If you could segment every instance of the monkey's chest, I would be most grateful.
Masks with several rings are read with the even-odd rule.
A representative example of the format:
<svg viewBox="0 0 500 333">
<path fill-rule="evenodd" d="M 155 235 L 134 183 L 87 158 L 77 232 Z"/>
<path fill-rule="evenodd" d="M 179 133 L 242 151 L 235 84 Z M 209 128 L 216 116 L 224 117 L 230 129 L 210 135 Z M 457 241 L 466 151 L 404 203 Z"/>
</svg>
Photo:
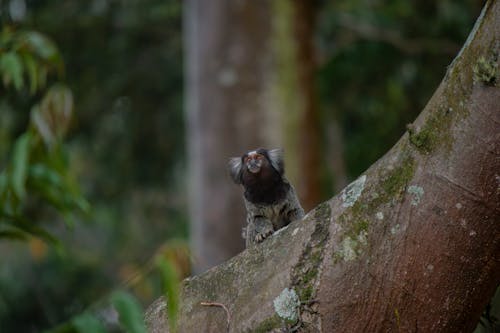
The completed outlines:
<svg viewBox="0 0 500 333">
<path fill-rule="evenodd" d="M 287 225 L 291 221 L 288 221 L 287 216 L 288 208 L 288 204 L 286 200 L 282 200 L 272 205 L 255 205 L 256 211 L 254 215 L 260 215 L 266 217 L 273 225 L 275 231 Z"/>
<path fill-rule="evenodd" d="M 267 183 L 263 182 L 256 182 L 250 186 L 246 186 L 244 194 L 245 199 L 256 205 L 263 206 L 272 206 L 279 205 L 285 199 L 290 188 L 289 184 L 282 182 L 284 181 L 278 180 L 280 181 Z"/>
</svg>

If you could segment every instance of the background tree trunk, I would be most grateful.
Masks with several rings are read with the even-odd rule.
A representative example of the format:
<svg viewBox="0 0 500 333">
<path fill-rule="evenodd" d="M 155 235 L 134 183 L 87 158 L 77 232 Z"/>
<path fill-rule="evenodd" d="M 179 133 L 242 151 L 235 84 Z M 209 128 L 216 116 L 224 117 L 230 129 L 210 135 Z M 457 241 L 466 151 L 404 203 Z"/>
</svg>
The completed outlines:
<svg viewBox="0 0 500 333">
<path fill-rule="evenodd" d="M 241 231 L 245 221 L 245 215 L 240 189 L 232 183 L 227 174 L 227 161 L 230 156 L 239 156 L 246 150 L 270 143 L 277 144 L 277 140 L 269 136 L 269 127 L 275 124 L 272 113 L 265 109 L 271 61 L 269 40 L 271 31 L 270 20 L 270 4 L 265 1 L 242 1 L 220 0 L 213 1 L 187 0 L 184 8 L 186 63 L 186 92 L 187 136 L 190 171 L 190 213 L 192 249 L 195 261 L 195 271 L 199 272 L 223 261 L 244 249 Z"/>
<path fill-rule="evenodd" d="M 320 172 L 319 120 L 313 81 L 315 65 L 312 41 L 314 7 L 307 1 L 239 1 L 221 0 L 211 1 L 187 0 L 184 9 L 186 64 L 186 93 L 187 137 L 189 156 L 191 243 L 195 261 L 194 272 L 200 272 L 233 256 L 244 248 L 241 233 L 245 220 L 241 190 L 229 180 L 226 166 L 228 158 L 258 147 L 283 147 L 286 152 L 287 176 L 296 186 L 305 208 L 310 209 L 320 201 Z M 302 170 L 300 178 L 297 170 Z"/>
<path fill-rule="evenodd" d="M 298 89 L 303 101 L 300 120 L 301 126 L 299 130 L 300 136 L 300 140 L 298 144 L 299 154 L 299 160 L 300 180 L 297 185 L 298 189 L 301 194 L 301 202 L 307 212 L 320 202 L 321 198 L 321 177 L 320 168 L 322 164 L 321 141 L 318 102 L 316 95 L 316 85 L 314 80 L 316 67 L 316 60 L 314 43 L 315 13 L 314 2 L 307 0 L 299 0 L 293 2 L 295 5 L 293 18 L 295 42 L 297 46 L 296 59 L 296 67 L 298 71 Z"/>
<path fill-rule="evenodd" d="M 499 156 L 500 90 L 491 84 L 498 81 L 500 18 L 500 2 L 489 0 L 462 50 L 449 68 L 445 78 L 424 110 L 400 141 L 384 156 L 339 195 L 318 207 L 301 221 L 297 221 L 254 248 L 248 250 L 202 275 L 187 279 L 183 282 L 181 306 L 178 321 L 181 332 L 223 332 L 226 328 L 226 314 L 222 307 L 204 307 L 200 302 L 217 302 L 226 306 L 230 314 L 230 331 L 278 331 L 285 326 L 298 325 L 303 331 L 376 332 L 400 331 L 445 332 L 471 331 L 500 280 L 500 227 Z M 166 332 L 163 300 L 151 306 L 146 316 L 151 332 Z"/>
</svg>

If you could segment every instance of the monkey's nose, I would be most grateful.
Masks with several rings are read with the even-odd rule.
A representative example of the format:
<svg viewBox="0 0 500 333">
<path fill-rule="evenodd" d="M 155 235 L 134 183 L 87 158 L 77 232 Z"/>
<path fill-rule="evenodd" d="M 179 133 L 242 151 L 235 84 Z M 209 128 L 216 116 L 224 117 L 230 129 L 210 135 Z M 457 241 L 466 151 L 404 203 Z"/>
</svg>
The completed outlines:
<svg viewBox="0 0 500 333">
<path fill-rule="evenodd" d="M 253 173 L 258 173 L 260 170 L 261 165 L 260 161 L 252 160 L 250 160 L 248 164 L 248 170 Z"/>
</svg>

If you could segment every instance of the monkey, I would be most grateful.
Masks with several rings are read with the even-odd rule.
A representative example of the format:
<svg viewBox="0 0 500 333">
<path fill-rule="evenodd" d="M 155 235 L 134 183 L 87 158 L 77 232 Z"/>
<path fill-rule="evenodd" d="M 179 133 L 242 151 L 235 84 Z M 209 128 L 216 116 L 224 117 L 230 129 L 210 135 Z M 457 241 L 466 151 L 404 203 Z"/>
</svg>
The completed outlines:
<svg viewBox="0 0 500 333">
<path fill-rule="evenodd" d="M 235 184 L 244 186 L 244 201 L 247 213 L 246 220 L 248 225 L 243 230 L 243 237 L 246 241 L 247 248 L 261 242 L 278 230 L 286 226 L 293 221 L 302 219 L 305 214 L 293 187 L 284 176 L 284 169 L 283 150 L 258 148 L 239 157 L 234 157 L 229 160 L 229 169 L 230 175 Z"/>
</svg>

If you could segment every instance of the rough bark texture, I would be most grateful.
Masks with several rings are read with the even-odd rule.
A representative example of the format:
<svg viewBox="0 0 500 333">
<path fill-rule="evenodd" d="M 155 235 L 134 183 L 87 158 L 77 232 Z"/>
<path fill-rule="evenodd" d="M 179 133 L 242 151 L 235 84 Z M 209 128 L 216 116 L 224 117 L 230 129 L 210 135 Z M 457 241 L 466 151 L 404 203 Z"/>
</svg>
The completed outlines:
<svg viewBox="0 0 500 333">
<path fill-rule="evenodd" d="M 320 201 L 321 195 L 320 171 L 321 161 L 321 155 L 320 134 L 321 132 L 314 77 L 316 68 L 316 62 L 314 48 L 315 5 L 313 1 L 307 0 L 297 0 L 293 2 L 295 6 L 293 18 L 295 42 L 297 46 L 297 52 L 298 88 L 303 97 L 303 108 L 300 121 L 301 125 L 299 129 L 300 136 L 299 145 L 299 169 L 301 173 L 300 181 L 297 185 L 303 207 L 308 211 L 314 207 Z"/>
<path fill-rule="evenodd" d="M 182 300 L 178 320 L 179 332 L 226 332 L 226 314 L 223 308 L 202 306 L 199 302 L 217 302 L 225 305 L 231 315 L 229 332 L 278 332 L 286 328 L 296 327 L 305 332 L 467 332 L 474 328 L 481 313 L 500 280 L 500 143 L 500 89 L 491 85 L 491 81 L 498 81 L 498 56 L 500 49 L 500 2 L 489 1 L 464 47 L 449 69 L 443 81 L 422 113 L 397 144 L 382 158 L 337 196 L 316 208 L 301 221 L 297 221 L 257 246 L 198 276 L 184 280 L 181 293 Z M 151 332 L 167 332 L 164 300 L 157 300 L 147 312 L 146 319 Z"/>
</svg>

